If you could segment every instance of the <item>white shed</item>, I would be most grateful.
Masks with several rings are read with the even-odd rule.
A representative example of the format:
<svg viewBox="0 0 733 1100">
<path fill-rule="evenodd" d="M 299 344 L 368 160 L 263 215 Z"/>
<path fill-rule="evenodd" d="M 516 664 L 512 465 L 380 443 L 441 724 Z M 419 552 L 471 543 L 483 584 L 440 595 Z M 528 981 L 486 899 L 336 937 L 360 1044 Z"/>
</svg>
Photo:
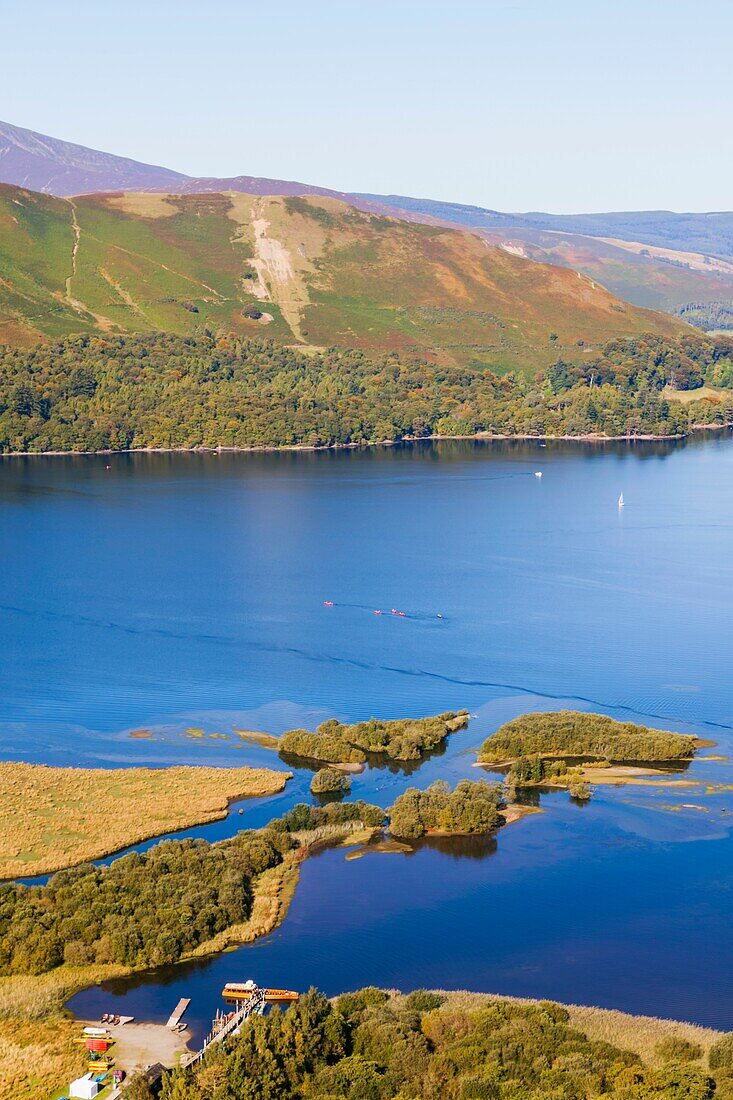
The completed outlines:
<svg viewBox="0 0 733 1100">
<path fill-rule="evenodd" d="M 94 1073 L 90 1073 L 70 1083 L 69 1094 L 71 1098 L 79 1098 L 79 1100 L 93 1100 L 98 1094 L 100 1090 L 99 1084 L 94 1080 Z"/>
</svg>

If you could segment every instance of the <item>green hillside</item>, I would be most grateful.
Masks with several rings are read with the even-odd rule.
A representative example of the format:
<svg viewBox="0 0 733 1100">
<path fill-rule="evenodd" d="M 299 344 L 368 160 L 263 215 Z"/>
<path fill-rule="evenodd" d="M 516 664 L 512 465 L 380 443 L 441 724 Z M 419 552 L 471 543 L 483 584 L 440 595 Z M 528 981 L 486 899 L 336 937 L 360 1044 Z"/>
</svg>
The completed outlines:
<svg viewBox="0 0 733 1100">
<path fill-rule="evenodd" d="M 4 185 L 0 186 L 0 341 L 21 346 L 80 333 L 108 335 L 165 331 L 183 335 L 210 329 L 316 347 L 343 345 L 378 353 L 396 350 L 448 365 L 486 365 L 501 373 L 512 368 L 537 369 L 554 361 L 564 348 L 589 354 L 608 338 L 652 332 L 671 336 L 686 329 L 678 320 L 625 304 L 586 275 L 513 256 L 472 234 L 367 214 L 331 198 L 256 197 L 237 193 L 174 196 L 131 193 L 59 199 Z"/>
</svg>

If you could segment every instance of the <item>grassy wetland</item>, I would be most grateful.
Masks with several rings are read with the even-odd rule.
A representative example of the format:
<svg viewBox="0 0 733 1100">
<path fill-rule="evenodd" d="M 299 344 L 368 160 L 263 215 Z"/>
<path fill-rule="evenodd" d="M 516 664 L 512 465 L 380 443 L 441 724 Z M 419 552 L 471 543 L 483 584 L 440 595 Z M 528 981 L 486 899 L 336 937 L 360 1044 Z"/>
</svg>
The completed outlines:
<svg viewBox="0 0 733 1100">
<path fill-rule="evenodd" d="M 0 879 L 35 876 L 99 858 L 151 837 L 223 818 L 230 803 L 241 798 L 274 794 L 284 788 L 290 773 L 268 769 L 193 767 L 103 769 L 59 768 L 21 763 L 0 763 L 0 796 L 4 810 L 0 823 Z"/>
</svg>

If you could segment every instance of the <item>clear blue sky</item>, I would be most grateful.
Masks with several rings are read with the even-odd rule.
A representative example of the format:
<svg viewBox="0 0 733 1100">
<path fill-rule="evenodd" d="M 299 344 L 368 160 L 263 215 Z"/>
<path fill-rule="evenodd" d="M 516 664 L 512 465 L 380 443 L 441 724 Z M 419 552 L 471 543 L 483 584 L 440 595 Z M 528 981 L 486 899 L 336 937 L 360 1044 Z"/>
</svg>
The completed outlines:
<svg viewBox="0 0 733 1100">
<path fill-rule="evenodd" d="M 520 3 L 468 0 L 408 0 L 251 2 L 247 0 L 137 0 L 65 2 L 0 0 L 2 59 L 0 67 L 0 118 L 41 132 L 195 174 L 218 175 L 250 174 L 299 180 L 344 189 L 425 196 L 511 210 L 586 211 L 651 208 L 699 210 L 733 208 L 733 64 L 733 3 L 729 0 L 530 0 Z"/>
</svg>

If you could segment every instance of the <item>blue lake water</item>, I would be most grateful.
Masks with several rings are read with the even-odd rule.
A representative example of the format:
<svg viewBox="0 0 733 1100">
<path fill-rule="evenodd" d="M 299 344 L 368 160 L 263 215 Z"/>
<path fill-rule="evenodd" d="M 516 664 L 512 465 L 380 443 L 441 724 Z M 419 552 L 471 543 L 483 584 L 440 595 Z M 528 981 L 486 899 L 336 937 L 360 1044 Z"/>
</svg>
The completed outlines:
<svg viewBox="0 0 733 1100">
<path fill-rule="evenodd" d="M 0 732 L 4 757 L 60 764 L 279 763 L 270 751 L 242 742 L 233 731 L 311 726 L 323 718 L 398 717 L 466 706 L 478 717 L 416 771 L 372 767 L 354 781 L 353 795 L 388 805 L 405 786 L 476 775 L 474 750 L 492 729 L 521 710 L 572 706 L 700 734 L 719 743 L 705 755 L 728 755 L 733 747 L 730 623 L 733 604 L 733 445 L 719 436 L 687 443 L 602 446 L 450 443 L 358 452 L 267 455 L 162 455 L 6 460 L 0 463 Z M 224 981 L 245 978 L 302 989 L 313 983 L 330 993 L 370 982 L 404 988 L 443 985 L 593 1003 L 733 1027 L 732 861 L 733 766 L 702 759 L 687 772 L 696 787 L 600 788 L 589 806 L 576 806 L 564 793 L 542 795 L 542 813 L 502 830 L 489 846 L 424 846 L 409 855 L 367 853 L 357 860 L 332 850 L 306 862 L 290 914 L 272 937 L 213 959 L 80 994 L 72 1005 L 79 1012 L 128 1011 L 140 1018 L 165 1019 L 179 995 L 192 996 L 190 1017 L 196 1036 L 206 1031 Z M 285 793 L 195 832 L 215 838 L 263 822 L 306 794 L 311 773 L 300 768 Z M 143 727 L 151 739 L 129 737 Z"/>
</svg>

